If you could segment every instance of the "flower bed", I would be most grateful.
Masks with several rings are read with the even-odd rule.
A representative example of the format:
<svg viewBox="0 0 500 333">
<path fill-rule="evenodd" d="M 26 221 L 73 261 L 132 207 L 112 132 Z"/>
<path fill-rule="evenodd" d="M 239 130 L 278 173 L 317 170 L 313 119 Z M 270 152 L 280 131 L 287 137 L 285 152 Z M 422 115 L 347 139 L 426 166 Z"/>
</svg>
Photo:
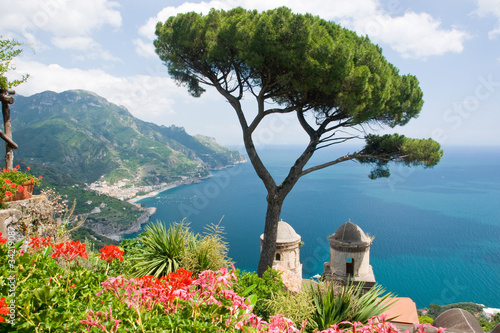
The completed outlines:
<svg viewBox="0 0 500 333">
<path fill-rule="evenodd" d="M 54 332 L 74 331 L 79 332 L 155 332 L 159 329 L 169 332 L 303 332 L 307 323 L 295 323 L 281 314 L 276 314 L 266 321 L 252 313 L 257 300 L 255 295 L 247 296 L 251 288 L 239 294 L 231 288 L 237 279 L 234 269 L 222 268 L 216 271 L 206 270 L 195 276 L 191 272 L 181 268 L 163 277 L 144 276 L 136 279 L 115 274 L 123 269 L 123 250 L 115 246 L 107 245 L 97 254 L 88 254 L 85 244 L 72 241 L 52 245 L 50 237 L 32 237 L 26 252 L 20 250 L 21 242 L 14 244 L 0 235 L 0 258 L 10 264 L 1 266 L 0 303 L 0 332 L 8 328 L 20 332 L 49 331 Z M 382 318 L 372 318 L 367 324 L 343 322 L 322 332 L 334 333 L 353 332 L 367 333 L 374 332 L 388 333 L 397 332 L 396 328 Z"/>
</svg>

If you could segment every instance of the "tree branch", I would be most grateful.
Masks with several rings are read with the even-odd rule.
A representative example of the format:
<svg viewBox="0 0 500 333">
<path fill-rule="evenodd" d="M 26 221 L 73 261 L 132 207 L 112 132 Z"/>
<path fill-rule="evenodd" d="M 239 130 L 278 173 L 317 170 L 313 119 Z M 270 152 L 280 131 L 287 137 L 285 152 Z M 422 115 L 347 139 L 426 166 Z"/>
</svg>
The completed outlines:
<svg viewBox="0 0 500 333">
<path fill-rule="evenodd" d="M 320 140 L 320 144 L 328 142 L 331 142 L 328 144 L 326 144 L 322 146 L 319 146 L 315 149 L 317 150 L 331 146 L 335 144 L 337 144 L 345 142 L 352 139 L 360 139 L 360 137 L 358 136 L 353 136 L 351 137 L 333 138 L 324 139 Z"/>
<path fill-rule="evenodd" d="M 302 110 L 297 110 L 297 117 L 301 126 L 306 132 L 309 135 L 310 139 L 311 139 L 318 134 L 317 133 L 309 124 L 306 120 L 304 116 L 304 111 Z"/>
<path fill-rule="evenodd" d="M 364 154 L 360 152 L 351 154 L 345 155 L 336 159 L 336 160 L 315 166 L 303 171 L 300 176 L 303 176 L 314 171 L 322 169 L 345 161 L 362 158 L 370 158 L 382 160 L 391 161 L 400 160 L 408 155 L 397 156 L 397 158 L 390 158 L 395 154 L 381 154 L 377 155 L 373 154 Z"/>
<path fill-rule="evenodd" d="M 269 109 L 265 111 L 264 112 L 264 116 L 271 114 L 278 113 L 289 113 L 295 110 L 297 108 L 295 107 L 288 107 L 284 108 L 277 108 Z"/>
<path fill-rule="evenodd" d="M 358 153 L 354 153 L 349 155 L 345 155 L 336 159 L 337 160 L 332 161 L 319 165 L 310 168 L 305 170 L 301 173 L 301 176 L 303 176 L 314 171 L 322 169 L 339 163 L 359 157 Z"/>
</svg>

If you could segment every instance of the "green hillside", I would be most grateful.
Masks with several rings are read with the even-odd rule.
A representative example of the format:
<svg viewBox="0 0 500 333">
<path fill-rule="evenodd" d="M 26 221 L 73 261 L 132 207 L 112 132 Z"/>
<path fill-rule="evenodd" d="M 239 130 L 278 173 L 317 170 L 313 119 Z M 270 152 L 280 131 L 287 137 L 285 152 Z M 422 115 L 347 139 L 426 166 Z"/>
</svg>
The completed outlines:
<svg viewBox="0 0 500 333">
<path fill-rule="evenodd" d="M 178 180 L 182 177 L 207 177 L 210 173 L 210 169 L 225 167 L 241 160 L 241 155 L 237 152 L 213 143 L 207 144 L 207 139 L 200 136 L 191 136 L 182 128 L 174 126 L 167 127 L 145 122 L 133 117 L 124 107 L 120 107 L 93 93 L 81 90 L 73 90 L 60 93 L 47 91 L 28 97 L 17 96 L 12 108 L 13 138 L 20 147 L 15 153 L 15 158 L 35 167 L 53 169 L 69 175 L 77 182 L 91 183 L 101 179 L 112 183 L 123 178 L 132 180 L 138 185 L 151 185 Z"/>
<path fill-rule="evenodd" d="M 85 216 L 85 225 L 73 236 L 81 240 L 87 238 L 99 245 L 103 236 L 115 237 L 137 228 L 138 217 L 147 213 L 144 209 L 120 200 L 85 190 L 86 186 L 98 180 L 111 184 L 127 178 L 129 186 L 145 186 L 173 182 L 183 179 L 187 181 L 209 176 L 210 170 L 229 166 L 244 160 L 239 152 L 218 145 L 213 139 L 201 136 L 190 136 L 182 127 L 170 126 L 161 126 L 134 118 L 124 107 L 118 106 L 91 92 L 80 90 L 72 90 L 59 93 L 48 91 L 36 94 L 29 97 L 16 96 L 15 103 L 11 106 L 13 139 L 20 146 L 14 153 L 14 163 L 21 165 L 23 170 L 29 165 L 33 175 L 43 175 L 43 187 L 53 187 L 70 203 L 76 200 L 75 214 Z M 98 206 L 100 212 L 90 214 Z"/>
</svg>

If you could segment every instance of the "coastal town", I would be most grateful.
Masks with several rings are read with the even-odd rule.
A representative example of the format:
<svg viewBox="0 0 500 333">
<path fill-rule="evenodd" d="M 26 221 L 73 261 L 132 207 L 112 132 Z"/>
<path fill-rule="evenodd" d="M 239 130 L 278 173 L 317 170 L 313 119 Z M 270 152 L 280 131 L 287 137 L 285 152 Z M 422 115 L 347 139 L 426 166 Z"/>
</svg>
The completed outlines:
<svg viewBox="0 0 500 333">
<path fill-rule="evenodd" d="M 86 189 L 97 193 L 100 195 L 106 195 L 123 201 L 127 201 L 130 203 L 135 204 L 140 200 L 147 197 L 152 197 L 164 191 L 179 186 L 199 182 L 199 180 L 191 177 L 182 176 L 180 180 L 168 183 L 164 182 L 157 185 L 152 185 L 136 186 L 133 181 L 126 178 L 112 184 L 107 182 L 106 180 L 98 181 L 87 185 Z"/>
</svg>

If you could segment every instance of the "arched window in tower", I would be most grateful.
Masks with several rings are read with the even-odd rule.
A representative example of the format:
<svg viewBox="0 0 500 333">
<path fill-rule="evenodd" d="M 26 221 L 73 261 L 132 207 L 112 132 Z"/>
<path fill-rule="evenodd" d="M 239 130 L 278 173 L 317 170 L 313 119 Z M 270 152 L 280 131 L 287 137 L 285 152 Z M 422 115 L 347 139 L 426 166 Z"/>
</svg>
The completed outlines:
<svg viewBox="0 0 500 333">
<path fill-rule="evenodd" d="M 280 261 L 281 259 L 280 253 L 276 253 L 275 261 L 276 259 L 276 261 Z"/>
<path fill-rule="evenodd" d="M 354 259 L 351 257 L 350 257 L 346 259 L 346 275 L 349 276 L 354 276 Z"/>
</svg>

